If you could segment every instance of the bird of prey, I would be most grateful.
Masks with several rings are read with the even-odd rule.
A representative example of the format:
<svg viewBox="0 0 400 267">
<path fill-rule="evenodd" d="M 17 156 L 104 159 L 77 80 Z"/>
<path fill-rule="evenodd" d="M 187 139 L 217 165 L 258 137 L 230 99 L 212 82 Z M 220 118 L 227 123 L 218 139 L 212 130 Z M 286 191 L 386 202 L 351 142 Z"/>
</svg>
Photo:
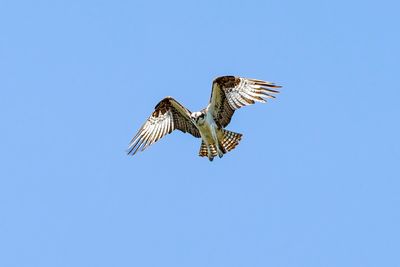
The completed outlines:
<svg viewBox="0 0 400 267">
<path fill-rule="evenodd" d="M 235 110 L 245 106 L 253 104 L 256 102 L 266 103 L 266 98 L 275 98 L 274 94 L 279 93 L 276 89 L 282 87 L 270 82 L 254 79 L 231 76 L 224 76 L 214 79 L 212 86 L 212 91 L 210 101 L 207 107 L 201 111 L 195 112 L 190 111 L 172 97 L 166 97 L 157 104 L 154 111 L 130 142 L 127 153 L 134 156 L 139 150 L 142 151 L 166 135 L 175 130 L 179 130 L 185 133 L 189 133 L 196 138 L 201 138 L 201 144 L 199 156 L 206 157 L 211 161 L 217 156 L 221 157 L 226 153 L 234 149 L 238 144 L 241 139 L 242 135 L 225 129 L 230 122 Z"/>
</svg>

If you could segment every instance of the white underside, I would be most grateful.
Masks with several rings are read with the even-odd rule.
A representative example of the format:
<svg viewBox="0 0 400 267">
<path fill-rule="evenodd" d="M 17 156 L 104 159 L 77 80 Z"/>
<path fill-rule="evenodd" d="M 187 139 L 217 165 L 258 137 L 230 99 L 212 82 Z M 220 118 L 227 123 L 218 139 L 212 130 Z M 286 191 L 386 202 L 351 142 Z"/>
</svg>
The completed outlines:
<svg viewBox="0 0 400 267">
<path fill-rule="evenodd" d="M 207 112 L 204 121 L 200 122 L 197 124 L 195 124 L 199 131 L 202 139 L 205 144 L 207 145 L 208 153 L 210 155 L 211 155 L 209 145 L 215 145 L 218 154 L 221 156 L 223 155 L 222 151 L 220 151 L 218 139 L 218 132 L 217 134 L 218 128 L 213 117 L 210 112 Z"/>
</svg>

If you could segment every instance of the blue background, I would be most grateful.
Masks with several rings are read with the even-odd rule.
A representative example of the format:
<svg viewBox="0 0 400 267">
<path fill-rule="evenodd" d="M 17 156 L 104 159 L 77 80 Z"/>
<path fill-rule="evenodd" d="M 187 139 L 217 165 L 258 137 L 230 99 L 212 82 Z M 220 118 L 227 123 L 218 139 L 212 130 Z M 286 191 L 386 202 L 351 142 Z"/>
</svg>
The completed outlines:
<svg viewBox="0 0 400 267">
<path fill-rule="evenodd" d="M 0 117 L 1 121 L 0 188 L 0 267 L 49 266 L 192 266 L 297 266 L 400 266 L 400 205 L 399 46 L 399 5 L 394 1 L 34 1 L 2 1 L 0 5 Z M 201 141 L 176 131 L 134 158 L 124 154 L 129 140 L 150 114 L 159 100 L 169 94 L 195 112 L 208 104 L 212 78 L 229 74 L 273 81 L 284 86 L 279 97 L 265 105 L 259 104 L 242 109 L 236 113 L 228 129 L 245 134 L 241 144 L 222 159 L 211 162 L 197 156 Z"/>
</svg>

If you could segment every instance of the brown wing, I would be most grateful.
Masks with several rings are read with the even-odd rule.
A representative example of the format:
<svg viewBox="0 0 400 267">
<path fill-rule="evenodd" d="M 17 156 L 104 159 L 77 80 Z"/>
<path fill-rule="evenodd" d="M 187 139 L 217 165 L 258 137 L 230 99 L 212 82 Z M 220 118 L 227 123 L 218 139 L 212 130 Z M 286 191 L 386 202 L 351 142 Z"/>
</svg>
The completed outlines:
<svg viewBox="0 0 400 267">
<path fill-rule="evenodd" d="M 174 99 L 170 97 L 166 97 L 156 105 L 155 110 L 152 114 L 129 143 L 127 154 L 134 155 L 140 148 L 143 152 L 146 148 L 174 130 L 177 129 L 185 133 L 187 132 L 191 134 L 195 137 L 200 137 L 200 133 L 194 124 L 191 122 L 190 117 L 191 112 Z"/>
<path fill-rule="evenodd" d="M 264 103 L 266 102 L 265 98 L 276 98 L 272 94 L 280 93 L 274 88 L 278 88 L 282 87 L 269 82 L 253 79 L 230 76 L 224 76 L 216 78 L 213 82 L 212 91 L 209 107 L 213 115 L 214 119 L 221 127 L 225 127 L 229 124 L 234 113 L 239 108 L 259 102 Z"/>
</svg>

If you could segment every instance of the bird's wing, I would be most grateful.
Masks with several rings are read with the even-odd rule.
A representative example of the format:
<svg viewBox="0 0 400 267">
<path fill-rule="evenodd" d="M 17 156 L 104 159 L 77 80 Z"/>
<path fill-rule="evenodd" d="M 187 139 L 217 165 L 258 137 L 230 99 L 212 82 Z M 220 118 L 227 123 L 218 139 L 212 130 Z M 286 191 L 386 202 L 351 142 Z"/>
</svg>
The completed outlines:
<svg viewBox="0 0 400 267">
<path fill-rule="evenodd" d="M 245 106 L 253 104 L 256 102 L 266 103 L 266 98 L 276 98 L 273 94 L 280 93 L 274 88 L 279 88 L 282 86 L 278 86 L 273 83 L 260 80 L 245 78 L 230 76 L 224 76 L 216 78 L 213 82 L 211 98 L 210 101 L 209 108 L 216 122 L 222 127 L 226 127 L 230 122 L 235 110 Z"/>
<path fill-rule="evenodd" d="M 200 137 L 200 133 L 194 124 L 191 122 L 190 117 L 191 112 L 174 99 L 170 97 L 166 97 L 157 104 L 154 111 L 130 142 L 127 153 L 134 156 L 139 149 L 143 152 L 146 148 L 174 130 L 177 129 L 185 133 L 187 132 L 191 134 L 195 137 Z"/>
</svg>

